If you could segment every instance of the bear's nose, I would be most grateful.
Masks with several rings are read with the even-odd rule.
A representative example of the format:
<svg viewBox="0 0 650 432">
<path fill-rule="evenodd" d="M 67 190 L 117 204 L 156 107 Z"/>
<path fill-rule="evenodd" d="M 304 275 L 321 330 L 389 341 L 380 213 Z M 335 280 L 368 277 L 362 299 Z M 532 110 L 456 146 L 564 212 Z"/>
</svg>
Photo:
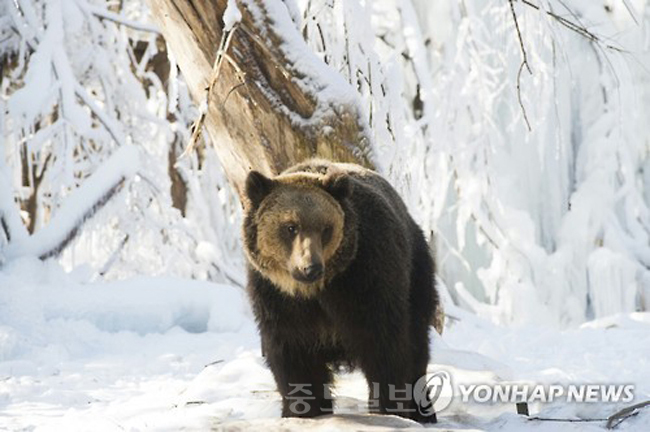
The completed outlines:
<svg viewBox="0 0 650 432">
<path fill-rule="evenodd" d="M 303 269 L 303 273 L 306 279 L 311 280 L 309 281 L 314 281 L 318 279 L 322 276 L 323 272 L 323 265 L 320 263 L 315 263 L 308 266 Z"/>
</svg>

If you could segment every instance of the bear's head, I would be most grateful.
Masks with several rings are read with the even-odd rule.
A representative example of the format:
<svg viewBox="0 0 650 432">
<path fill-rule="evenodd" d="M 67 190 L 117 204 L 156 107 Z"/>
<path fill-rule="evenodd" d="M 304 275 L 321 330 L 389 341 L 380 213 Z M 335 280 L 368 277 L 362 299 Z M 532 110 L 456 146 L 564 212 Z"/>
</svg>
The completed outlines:
<svg viewBox="0 0 650 432">
<path fill-rule="evenodd" d="M 250 263 L 260 273 L 286 294 L 307 297 L 313 296 L 323 288 L 328 280 L 341 270 L 343 262 L 350 253 L 351 246 L 356 247 L 356 240 L 347 233 L 354 218 L 347 210 L 346 201 L 351 192 L 352 184 L 350 178 L 343 173 L 330 173 L 326 175 L 305 172 L 285 174 L 270 179 L 257 171 L 251 171 L 247 178 L 245 188 L 246 205 L 244 225 L 245 250 Z"/>
</svg>

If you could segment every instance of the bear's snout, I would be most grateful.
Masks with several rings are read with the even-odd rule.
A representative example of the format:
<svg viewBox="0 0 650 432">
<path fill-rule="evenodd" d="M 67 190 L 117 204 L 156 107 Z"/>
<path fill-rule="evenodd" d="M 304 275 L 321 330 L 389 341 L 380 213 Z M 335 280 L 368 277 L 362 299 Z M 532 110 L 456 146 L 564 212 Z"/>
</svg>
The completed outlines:
<svg viewBox="0 0 650 432">
<path fill-rule="evenodd" d="M 292 276 L 297 280 L 301 282 L 308 283 L 312 283 L 317 281 L 321 279 L 323 275 L 324 271 L 324 267 L 322 263 L 316 262 L 317 263 L 312 263 L 305 267 L 297 269 L 292 272 Z"/>
<path fill-rule="evenodd" d="M 296 281 L 304 283 L 313 283 L 318 281 L 323 278 L 324 273 L 323 252 L 321 238 L 312 230 L 298 233 L 293 242 L 293 249 L 291 257 L 290 271 L 291 275 Z"/>
</svg>

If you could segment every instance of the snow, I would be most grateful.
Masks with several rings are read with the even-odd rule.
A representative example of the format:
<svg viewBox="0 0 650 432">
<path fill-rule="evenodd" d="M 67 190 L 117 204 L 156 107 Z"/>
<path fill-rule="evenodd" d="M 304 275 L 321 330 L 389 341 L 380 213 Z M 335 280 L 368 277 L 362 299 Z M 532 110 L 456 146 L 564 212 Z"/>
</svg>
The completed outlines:
<svg viewBox="0 0 650 432">
<path fill-rule="evenodd" d="M 119 282 L 90 283 L 83 268 L 68 274 L 52 261 L 45 262 L 32 258 L 19 258 L 0 268 L 0 430 L 73 431 L 154 430 L 306 430 L 388 430 L 405 428 L 422 429 L 417 423 L 391 416 L 368 415 L 364 409 L 367 388 L 360 372 L 342 373 L 337 378 L 336 414 L 313 420 L 280 419 L 280 401 L 272 376 L 261 356 L 257 332 L 246 297 L 239 287 L 167 277 L 139 277 Z M 650 313 L 619 314 L 596 320 L 574 329 L 560 331 L 543 326 L 503 327 L 492 324 L 449 304 L 450 317 L 443 337 L 433 337 L 430 371 L 445 370 L 451 374 L 454 384 L 525 382 L 547 384 L 590 383 L 635 384 L 636 402 L 650 398 L 649 347 Z M 457 393 L 450 407 L 439 413 L 439 423 L 428 427 L 452 430 L 519 430 L 533 422 L 539 430 L 601 430 L 603 423 L 557 423 L 535 422 L 515 414 L 512 404 L 463 403 Z M 626 405 L 613 403 L 531 404 L 531 415 L 558 418 L 604 418 Z M 643 412 L 620 425 L 619 430 L 638 430 L 650 427 L 650 412 Z"/>
<path fill-rule="evenodd" d="M 227 6 L 222 18 L 224 25 L 224 31 L 230 31 L 234 26 L 234 25 L 240 21 L 242 16 L 240 11 L 237 5 L 236 0 L 228 0 Z"/>
<path fill-rule="evenodd" d="M 4 267 L 0 273 L 0 309 L 0 325 L 0 430 L 38 426 L 46 430 L 83 430 L 88 421 L 99 424 L 99 430 L 110 430 L 123 421 L 136 428 L 142 428 L 150 421 L 174 431 L 174 422 L 188 426 L 195 420 L 173 411 L 173 405 L 193 400 L 206 390 L 205 386 L 192 387 L 192 380 L 202 373 L 210 378 L 212 369 L 222 370 L 220 364 L 209 365 L 215 362 L 236 358 L 238 350 L 250 347 L 257 336 L 241 289 L 209 283 L 169 278 L 140 278 L 123 282 L 88 284 L 84 274 L 67 274 L 52 262 L 44 263 L 32 258 L 21 258 Z"/>
<path fill-rule="evenodd" d="M 0 171 L 0 221 L 3 225 L 0 225 L 0 245 L 3 246 L 5 242 L 12 241 L 21 241 L 27 237 L 27 232 L 17 212 L 12 199 L 12 188 L 8 179 Z M 4 259 L 4 254 L 0 252 L 0 265 Z M 0 250 L 5 249 L 0 247 Z"/>
<path fill-rule="evenodd" d="M 315 126 L 322 127 L 327 117 L 333 113 L 339 116 L 344 116 L 346 107 L 352 110 L 350 114 L 361 119 L 366 118 L 365 109 L 361 104 L 357 93 L 347 81 L 334 69 L 319 58 L 305 43 L 299 29 L 300 23 L 295 22 L 296 16 L 291 14 L 296 8 L 291 6 L 292 2 L 285 3 L 278 0 L 273 0 L 259 3 L 247 0 L 246 5 L 261 29 L 264 29 L 263 21 L 268 21 L 274 24 L 272 28 L 276 34 L 281 36 L 279 47 L 282 55 L 288 60 L 289 70 L 295 82 L 305 89 L 306 93 L 317 95 L 315 111 L 307 119 L 292 112 L 280 104 L 281 108 L 295 126 Z M 371 143 L 365 143 L 362 152 L 368 152 Z M 369 131 L 365 131 L 365 136 L 370 136 Z M 274 95 L 267 95 L 272 99 Z"/>
<path fill-rule="evenodd" d="M 84 181 L 82 185 L 68 196 L 64 204 L 57 211 L 48 225 L 31 236 L 10 244 L 5 254 L 9 258 L 26 255 L 42 256 L 56 251 L 56 247 L 64 243 L 67 237 L 76 230 L 85 219 L 92 216 L 94 209 L 107 197 L 125 180 L 134 176 L 139 166 L 139 149 L 134 146 L 122 146 L 88 178 Z"/>
</svg>

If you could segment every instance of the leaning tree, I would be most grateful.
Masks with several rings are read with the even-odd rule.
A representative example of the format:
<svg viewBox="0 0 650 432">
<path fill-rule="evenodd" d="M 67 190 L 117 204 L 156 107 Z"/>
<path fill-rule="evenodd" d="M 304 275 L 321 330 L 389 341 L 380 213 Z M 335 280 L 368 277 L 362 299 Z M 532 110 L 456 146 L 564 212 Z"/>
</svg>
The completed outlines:
<svg viewBox="0 0 650 432">
<path fill-rule="evenodd" d="M 229 179 L 238 191 L 248 170 L 253 168 L 269 174 L 276 174 L 297 161 L 315 156 L 372 166 L 369 150 L 371 138 L 360 108 L 355 98 L 356 92 L 339 74 L 320 59 L 308 48 L 289 9 L 283 2 L 218 0 L 165 0 L 149 2 L 156 23 L 162 32 L 195 100 L 201 104 L 200 117 L 195 124 L 192 145 L 204 126 L 214 144 Z"/>
</svg>

